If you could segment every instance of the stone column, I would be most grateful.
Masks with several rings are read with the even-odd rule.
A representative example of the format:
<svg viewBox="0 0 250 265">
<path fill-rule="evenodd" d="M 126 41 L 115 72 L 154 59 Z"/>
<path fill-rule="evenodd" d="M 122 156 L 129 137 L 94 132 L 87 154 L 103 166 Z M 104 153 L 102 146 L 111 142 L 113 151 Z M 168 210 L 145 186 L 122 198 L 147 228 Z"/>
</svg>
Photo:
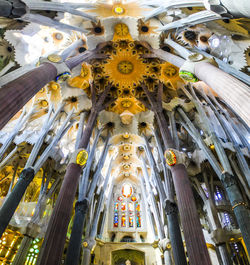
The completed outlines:
<svg viewBox="0 0 250 265">
<path fill-rule="evenodd" d="M 215 66 L 209 63 L 205 62 L 199 62 L 195 64 L 194 73 L 199 79 L 203 81 L 215 91 L 227 104 L 231 106 L 242 119 L 246 122 L 249 127 L 250 125 L 250 110 L 249 106 L 250 94 L 250 90 L 249 86 L 240 81 L 234 77 L 226 73 Z"/>
<path fill-rule="evenodd" d="M 234 77 L 226 73 L 222 70 L 211 64 L 207 62 L 201 62 L 196 62 L 191 68 L 193 67 L 193 74 L 203 81 L 217 93 L 225 102 L 229 104 L 238 115 L 250 126 L 250 110 L 248 106 L 250 95 L 250 91 L 248 86 Z M 148 54 L 143 57 L 147 58 L 154 57 L 158 57 L 162 59 L 171 63 L 181 69 L 185 63 L 185 60 L 177 56 L 162 50 L 157 50 L 151 49 L 152 55 Z"/>
<path fill-rule="evenodd" d="M 79 246 L 81 246 L 83 229 L 84 223 L 86 218 L 86 214 L 88 210 L 88 205 L 89 203 L 87 199 L 85 199 L 81 201 L 77 201 L 75 207 L 75 212 L 74 221 L 71 233 L 71 235 L 70 239 L 74 239 L 75 240 L 70 240 L 70 243 L 68 247 L 66 260 L 65 264 L 71 265 L 69 264 L 74 264 L 74 259 L 76 264 L 78 264 L 79 260 L 80 249 Z"/>
<path fill-rule="evenodd" d="M 37 68 L 10 82 L 1 88 L 0 93 L 0 129 L 2 129 L 6 124 L 25 104 L 42 88 L 48 83 L 56 77 L 57 73 L 56 67 L 49 63 L 45 63 Z"/>
<path fill-rule="evenodd" d="M 20 176 L 18 181 L 14 187 L 8 198 L 3 205 L 0 210 L 0 237 L 1 237 L 10 221 L 22 198 L 29 184 L 30 184 L 34 177 L 34 172 L 33 168 L 28 168 L 23 170 Z"/>
<path fill-rule="evenodd" d="M 6 124 L 26 103 L 42 88 L 48 83 L 56 78 L 57 74 L 62 74 L 57 72 L 56 64 L 45 62 L 37 68 L 30 71 L 16 79 L 10 82 L 3 86 L 0 90 L 0 129 L 2 129 Z M 94 54 L 96 50 L 91 51 L 87 51 L 81 54 L 71 58 L 65 62 L 65 66 L 66 66 L 71 70 L 76 66 L 93 56 L 98 56 Z"/>
<path fill-rule="evenodd" d="M 183 229 L 185 241 L 189 259 L 191 265 L 211 265 L 211 263 L 199 218 L 196 207 L 195 202 L 190 183 L 187 172 L 181 158 L 173 164 L 171 164 L 170 169 L 172 173 L 174 185 L 176 191 L 177 201 L 178 204 L 181 222 Z M 163 85 L 161 82 L 158 87 L 157 94 L 149 91 L 147 87 L 143 83 L 142 86 L 150 105 L 142 99 L 142 103 L 146 104 L 154 113 L 160 129 L 166 151 L 170 150 L 175 148 L 174 143 L 168 128 L 168 124 L 164 115 L 163 110 L 162 103 Z M 172 150 L 171 155 L 176 154 L 182 158 L 182 154 L 177 150 Z"/>
<path fill-rule="evenodd" d="M 50 219 L 41 250 L 38 258 L 37 265 L 57 265 L 61 264 L 61 259 L 63 251 L 68 225 L 71 215 L 76 192 L 79 181 L 80 176 L 82 169 L 81 165 L 72 159 L 67 168 L 66 172 L 54 209 Z M 95 90 L 93 86 L 91 86 L 92 100 L 92 106 L 90 114 L 84 131 L 78 147 L 80 149 L 87 149 L 93 129 L 95 125 L 98 113 L 107 106 L 104 104 L 104 102 L 108 93 L 110 89 L 109 85 L 100 96 L 98 100 L 96 97 Z M 78 152 L 76 149 L 75 156 Z"/>
<path fill-rule="evenodd" d="M 89 190 L 88 194 L 87 198 L 78 198 L 79 201 L 77 202 L 76 207 L 78 207 L 78 203 L 83 204 L 85 201 L 84 205 L 82 205 L 81 209 L 81 213 L 78 213 L 76 208 L 76 212 L 75 215 L 71 232 L 70 240 L 67 252 L 67 255 L 65 263 L 67 265 L 77 265 L 79 261 L 81 245 L 82 241 L 82 236 L 84 223 L 88 209 L 89 209 L 89 202 L 93 198 L 95 189 L 105 161 L 108 150 L 109 134 L 108 134 L 102 154 L 99 162 L 98 167 L 93 177 L 91 184 L 92 189 L 88 189 L 93 191 L 92 193 L 89 197 L 90 191 Z M 110 173 L 111 169 L 111 163 L 110 163 L 108 172 Z M 91 167 L 91 164 L 89 164 L 89 167 Z M 86 176 L 84 177 L 88 177 L 90 176 Z"/>
<path fill-rule="evenodd" d="M 175 187 L 178 205 L 180 216 L 184 234 L 185 241 L 190 263 L 192 265 L 197 265 L 204 264 L 211 265 L 211 263 L 207 248 L 196 207 L 194 198 L 190 183 L 185 166 L 182 164 L 177 164 L 170 167 L 172 173 L 174 185 Z M 163 138 L 164 144 L 166 149 L 175 147 L 168 128 L 168 125 L 164 116 L 163 111 L 155 113 L 159 126 Z"/>
<path fill-rule="evenodd" d="M 18 252 L 16 254 L 14 259 L 12 263 L 14 265 L 23 265 L 27 257 L 27 254 L 30 248 L 31 244 L 34 239 L 34 238 L 27 235 L 24 235 L 24 239 L 23 237 L 20 247 L 18 248 Z"/>
<path fill-rule="evenodd" d="M 66 173 L 52 214 L 50 219 L 41 250 L 38 259 L 37 264 L 44 265 L 52 265 L 61 264 L 61 257 L 63 252 L 64 246 L 68 225 L 72 211 L 73 204 L 77 188 L 79 182 L 79 178 L 82 171 L 81 166 L 75 162 L 71 162 L 67 167 Z M 97 115 L 97 111 L 91 111 L 91 112 L 80 142 L 79 147 L 86 150 L 96 121 Z"/>
<path fill-rule="evenodd" d="M 186 262 L 186 258 L 182 240 L 181 232 L 180 230 L 178 216 L 178 209 L 176 204 L 173 199 L 166 195 L 163 188 L 162 183 L 161 183 L 159 178 L 157 166 L 148 142 L 146 136 L 144 135 L 148 157 L 149 160 L 155 176 L 159 192 L 163 198 L 164 203 L 162 203 L 166 205 L 162 205 L 165 211 L 167 217 L 168 223 L 169 235 L 172 247 L 173 254 L 175 263 L 175 265 L 182 264 L 182 265 L 187 264 Z M 168 186 L 168 190 L 172 189 Z M 169 184 L 171 183 L 166 183 Z"/>
</svg>

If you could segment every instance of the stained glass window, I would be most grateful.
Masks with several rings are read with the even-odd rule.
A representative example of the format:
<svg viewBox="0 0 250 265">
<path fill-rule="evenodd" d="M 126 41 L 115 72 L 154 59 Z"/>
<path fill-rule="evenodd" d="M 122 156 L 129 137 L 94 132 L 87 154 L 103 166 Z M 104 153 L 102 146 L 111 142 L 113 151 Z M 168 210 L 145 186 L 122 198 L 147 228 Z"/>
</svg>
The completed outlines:
<svg viewBox="0 0 250 265">
<path fill-rule="evenodd" d="M 140 228 L 142 227 L 140 201 L 140 196 L 136 193 L 136 189 L 131 185 L 126 183 L 121 187 L 119 187 L 119 192 L 115 193 L 114 200 L 114 205 L 113 212 L 114 216 L 113 225 L 114 228 L 124 228 L 128 229 L 128 228 L 132 229 L 136 228 Z"/>
<path fill-rule="evenodd" d="M 137 227 L 141 227 L 141 217 L 139 212 L 138 211 L 136 218 L 136 223 Z"/>
<path fill-rule="evenodd" d="M 128 184 L 124 184 L 122 188 L 122 192 L 123 196 L 127 198 L 131 196 L 132 194 L 132 190 L 133 192 L 132 187 L 132 186 Z"/>
<path fill-rule="evenodd" d="M 114 206 L 114 211 L 117 212 L 118 212 L 119 207 L 119 203 L 115 203 Z"/>
<path fill-rule="evenodd" d="M 135 196 L 132 196 L 131 199 L 134 203 L 137 199 Z"/>
<path fill-rule="evenodd" d="M 121 211 L 126 211 L 126 203 L 121 203 Z"/>
<path fill-rule="evenodd" d="M 119 217 L 118 218 L 118 213 L 114 213 L 114 227 L 118 227 Z"/>
<path fill-rule="evenodd" d="M 123 213 L 121 219 L 121 225 L 122 227 L 126 227 L 126 217 L 125 213 Z"/>
<path fill-rule="evenodd" d="M 123 200 L 122 196 L 119 196 L 117 200 L 119 201 L 123 201 Z"/>
<path fill-rule="evenodd" d="M 133 227 L 134 218 L 131 214 L 129 217 L 129 227 Z"/>
</svg>

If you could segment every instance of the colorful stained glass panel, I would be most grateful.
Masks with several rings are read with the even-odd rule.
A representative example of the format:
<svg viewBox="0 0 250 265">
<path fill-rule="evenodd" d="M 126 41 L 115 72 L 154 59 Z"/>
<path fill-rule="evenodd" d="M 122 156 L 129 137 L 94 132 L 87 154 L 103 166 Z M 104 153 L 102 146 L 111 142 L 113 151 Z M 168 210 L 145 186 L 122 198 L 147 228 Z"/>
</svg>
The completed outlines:
<svg viewBox="0 0 250 265">
<path fill-rule="evenodd" d="M 137 227 L 141 227 L 141 218 L 140 213 L 137 213 L 136 219 L 136 223 Z"/>
<path fill-rule="evenodd" d="M 125 214 L 122 214 L 121 221 L 121 225 L 122 227 L 126 227 L 126 218 Z"/>
<path fill-rule="evenodd" d="M 120 196 L 116 199 L 119 201 L 123 201 L 123 200 L 122 196 Z"/>
<path fill-rule="evenodd" d="M 114 227 L 118 227 L 119 217 L 118 218 L 118 213 L 114 213 Z"/>
<path fill-rule="evenodd" d="M 114 211 L 117 212 L 118 212 L 119 207 L 119 203 L 115 203 L 114 206 Z"/>
<path fill-rule="evenodd" d="M 134 203 L 137 199 L 135 196 L 132 196 L 131 199 Z"/>
<path fill-rule="evenodd" d="M 133 224 L 134 220 L 133 216 L 129 216 L 129 227 L 133 227 Z"/>
<path fill-rule="evenodd" d="M 126 203 L 121 203 L 121 209 L 122 211 L 126 211 Z"/>
</svg>

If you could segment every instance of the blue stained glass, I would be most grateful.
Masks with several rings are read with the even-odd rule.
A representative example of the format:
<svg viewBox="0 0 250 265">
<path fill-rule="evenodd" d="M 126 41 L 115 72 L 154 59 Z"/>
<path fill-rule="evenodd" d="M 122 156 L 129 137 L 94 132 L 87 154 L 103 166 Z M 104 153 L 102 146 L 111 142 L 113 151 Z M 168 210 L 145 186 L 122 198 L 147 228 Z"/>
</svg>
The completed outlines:
<svg viewBox="0 0 250 265">
<path fill-rule="evenodd" d="M 118 222 L 119 220 L 118 213 L 114 213 L 114 227 L 118 227 Z"/>
</svg>

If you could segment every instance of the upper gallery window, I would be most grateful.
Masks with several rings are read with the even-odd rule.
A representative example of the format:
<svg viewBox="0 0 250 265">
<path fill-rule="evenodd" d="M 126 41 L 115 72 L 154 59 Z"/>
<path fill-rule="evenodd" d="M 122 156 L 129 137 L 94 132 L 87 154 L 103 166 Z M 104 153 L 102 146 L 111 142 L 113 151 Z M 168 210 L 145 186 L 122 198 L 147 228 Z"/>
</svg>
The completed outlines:
<svg viewBox="0 0 250 265">
<path fill-rule="evenodd" d="M 140 199 L 138 195 L 133 188 L 131 184 L 127 183 L 125 183 L 120 189 L 117 195 L 117 193 L 116 193 L 114 198 L 113 213 L 114 214 L 113 219 L 113 227 L 116 228 L 139 228 L 142 226 L 141 215 L 141 210 Z"/>
</svg>

